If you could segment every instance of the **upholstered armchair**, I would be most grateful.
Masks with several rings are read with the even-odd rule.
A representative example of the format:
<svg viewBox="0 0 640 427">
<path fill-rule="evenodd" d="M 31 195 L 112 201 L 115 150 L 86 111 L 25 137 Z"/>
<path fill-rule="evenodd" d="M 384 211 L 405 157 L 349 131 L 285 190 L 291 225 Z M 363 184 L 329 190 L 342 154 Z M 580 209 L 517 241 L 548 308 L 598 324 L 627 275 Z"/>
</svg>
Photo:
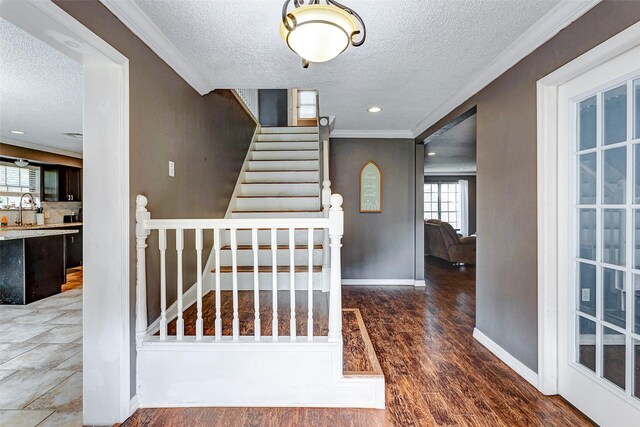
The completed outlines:
<svg viewBox="0 0 640 427">
<path fill-rule="evenodd" d="M 476 236 L 464 237 L 460 237 L 449 223 L 434 219 L 425 220 L 425 255 L 429 255 L 444 259 L 453 263 L 476 264 Z"/>
</svg>

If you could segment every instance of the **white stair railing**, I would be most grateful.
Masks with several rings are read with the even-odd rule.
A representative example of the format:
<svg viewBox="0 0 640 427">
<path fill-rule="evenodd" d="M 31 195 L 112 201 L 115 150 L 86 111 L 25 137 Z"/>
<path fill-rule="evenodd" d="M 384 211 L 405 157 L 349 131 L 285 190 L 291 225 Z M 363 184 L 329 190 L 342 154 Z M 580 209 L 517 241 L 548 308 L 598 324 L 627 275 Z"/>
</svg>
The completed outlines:
<svg viewBox="0 0 640 427">
<path fill-rule="evenodd" d="M 324 230 L 329 237 L 331 250 L 330 266 L 329 330 L 324 342 L 342 342 L 341 273 L 341 241 L 343 234 L 343 224 L 342 197 L 338 194 L 332 194 L 329 199 L 328 215 L 323 218 L 223 219 L 152 219 L 147 207 L 147 198 L 141 194 L 136 197 L 136 242 L 137 256 L 136 339 L 138 347 L 148 341 L 172 342 L 195 341 L 211 343 L 225 341 L 296 342 L 296 297 L 295 231 L 307 230 L 308 261 L 307 341 L 317 341 L 313 328 L 313 267 L 314 230 Z M 252 319 L 239 319 L 238 295 L 237 230 L 251 230 L 252 236 L 254 292 L 254 313 Z M 260 282 L 257 232 L 264 229 L 271 230 L 272 274 L 272 337 L 261 337 L 259 300 Z M 184 335 L 183 302 L 184 293 L 182 288 L 184 239 L 185 233 L 194 233 L 197 269 L 197 315 L 195 338 Z M 158 232 L 160 257 L 160 336 L 153 336 L 147 322 L 146 243 L 149 234 L 154 230 Z M 290 306 L 290 336 L 278 336 L 278 299 L 277 232 L 280 228 L 288 230 L 289 240 Z M 202 254 L 204 233 L 212 234 L 215 265 L 215 315 L 213 336 L 204 336 L 203 301 L 203 274 L 213 274 L 203 270 Z M 221 231 L 230 233 L 232 257 L 232 291 L 233 309 L 232 336 L 223 336 L 221 309 L 221 267 L 220 263 Z M 171 320 L 167 314 L 167 281 L 166 262 L 168 237 L 175 234 L 177 263 L 177 319 L 175 336 L 168 336 L 168 324 Z M 254 337 L 240 336 L 240 321 L 254 323 Z"/>
</svg>

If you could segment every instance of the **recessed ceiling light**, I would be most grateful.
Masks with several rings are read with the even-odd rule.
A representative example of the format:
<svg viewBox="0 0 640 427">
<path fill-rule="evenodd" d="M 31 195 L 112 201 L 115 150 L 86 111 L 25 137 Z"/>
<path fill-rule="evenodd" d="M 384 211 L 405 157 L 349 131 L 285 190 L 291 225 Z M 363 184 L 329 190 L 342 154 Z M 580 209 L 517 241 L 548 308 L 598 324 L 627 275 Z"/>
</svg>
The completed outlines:
<svg viewBox="0 0 640 427">
<path fill-rule="evenodd" d="M 63 135 L 75 138 L 83 138 L 83 134 L 74 132 L 66 132 L 61 134 Z"/>
<path fill-rule="evenodd" d="M 9 131 L 14 134 L 23 135 L 24 133 L 23 131 L 13 130 Z"/>
<path fill-rule="evenodd" d="M 434 156 L 437 154 L 434 152 L 428 152 L 427 155 L 430 156 Z"/>
<path fill-rule="evenodd" d="M 368 109 L 368 112 L 375 113 L 377 113 L 383 110 L 379 107 L 372 107 Z"/>
</svg>

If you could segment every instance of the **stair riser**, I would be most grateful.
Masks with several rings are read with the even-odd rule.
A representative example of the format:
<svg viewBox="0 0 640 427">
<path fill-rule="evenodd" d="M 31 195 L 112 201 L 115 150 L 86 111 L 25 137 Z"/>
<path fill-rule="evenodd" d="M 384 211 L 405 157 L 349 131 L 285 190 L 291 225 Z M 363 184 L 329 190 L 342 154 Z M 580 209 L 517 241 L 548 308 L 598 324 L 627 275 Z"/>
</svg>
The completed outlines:
<svg viewBox="0 0 640 427">
<path fill-rule="evenodd" d="M 319 182 L 319 172 L 315 171 L 304 171 L 282 172 L 258 171 L 248 171 L 245 176 L 247 183 L 276 182 Z"/>
<path fill-rule="evenodd" d="M 320 210 L 320 197 L 301 197 L 299 198 L 238 198 L 236 201 L 237 210 L 272 211 L 305 210 Z"/>
<path fill-rule="evenodd" d="M 252 245 L 252 235 L 250 230 L 237 230 L 237 245 Z M 270 230 L 258 230 L 258 245 L 271 245 L 271 234 Z M 295 230 L 294 235 L 294 240 L 295 244 L 302 244 L 306 245 L 308 242 L 307 230 Z M 289 237 L 288 230 L 277 230 L 276 233 L 277 245 L 289 245 Z M 313 245 L 323 244 L 323 234 L 324 230 L 314 230 L 313 239 Z M 230 233 L 228 230 L 223 233 L 224 242 L 229 243 L 230 241 Z"/>
<path fill-rule="evenodd" d="M 319 218 L 323 217 L 322 212 L 286 212 L 231 212 L 231 218 L 236 219 L 241 219 L 280 218 Z"/>
<path fill-rule="evenodd" d="M 277 151 L 252 151 L 251 156 L 251 160 L 281 160 L 285 159 L 316 160 L 316 162 L 319 158 L 319 152 L 316 150 L 307 151 L 303 150 L 279 150 Z"/>
<path fill-rule="evenodd" d="M 318 134 L 271 134 L 264 134 L 262 133 L 257 135 L 257 141 L 314 141 L 318 142 Z"/>
<path fill-rule="evenodd" d="M 260 131 L 261 134 L 290 134 L 309 133 L 313 133 L 318 134 L 318 127 L 263 127 Z"/>
<path fill-rule="evenodd" d="M 238 273 L 238 290 L 254 290 L 254 273 Z M 272 290 L 272 273 L 258 273 L 259 290 Z M 308 281 L 308 273 L 295 273 L 295 287 L 296 291 L 302 291 L 307 289 Z M 286 290 L 290 289 L 290 273 L 278 273 L 277 278 L 278 290 Z M 232 290 L 233 288 L 231 273 L 221 273 L 221 290 Z M 322 272 L 313 273 L 313 286 L 314 290 L 322 290 Z M 215 287 L 215 273 L 211 273 L 213 277 L 213 283 Z"/>
<path fill-rule="evenodd" d="M 253 250 L 237 250 L 237 266 L 253 266 Z M 306 249 L 296 249 L 294 252 L 295 265 L 300 266 L 308 266 L 308 253 Z M 272 254 L 270 250 L 258 250 L 258 266 L 272 266 Z M 289 260 L 290 254 L 288 250 L 277 250 L 277 265 L 282 266 L 290 266 Z M 221 262 L 221 266 L 232 266 L 232 257 L 231 250 L 222 250 L 220 254 Z M 322 249 L 313 249 L 313 265 L 322 265 Z"/>
<path fill-rule="evenodd" d="M 319 170 L 319 160 L 297 160 L 259 161 L 253 160 L 249 162 L 249 171 L 287 171 L 310 170 Z"/>
<path fill-rule="evenodd" d="M 283 150 L 287 151 L 296 150 L 319 150 L 319 145 L 318 141 L 307 141 L 305 142 L 256 142 L 254 146 L 254 150 L 258 151 L 267 150 Z"/>
<path fill-rule="evenodd" d="M 250 195 L 259 196 L 315 196 L 320 195 L 319 184 L 296 184 L 288 183 L 286 184 L 242 184 L 241 189 L 241 195 L 246 196 Z"/>
</svg>

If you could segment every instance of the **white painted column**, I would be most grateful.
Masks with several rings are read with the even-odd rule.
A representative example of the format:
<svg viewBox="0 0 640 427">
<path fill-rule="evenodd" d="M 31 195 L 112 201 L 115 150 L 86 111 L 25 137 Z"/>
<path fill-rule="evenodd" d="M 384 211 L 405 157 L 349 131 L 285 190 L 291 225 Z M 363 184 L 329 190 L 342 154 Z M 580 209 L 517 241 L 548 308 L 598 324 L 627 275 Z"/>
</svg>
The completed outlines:
<svg viewBox="0 0 640 427">
<path fill-rule="evenodd" d="M 146 197 L 142 195 L 137 195 L 136 200 L 136 311 L 136 345 L 140 347 L 146 334 L 148 325 L 147 318 L 146 272 L 146 257 L 145 250 L 147 246 L 146 241 L 150 231 L 144 228 L 144 221 L 150 219 L 150 214 L 146 208 L 148 201 Z"/>
<path fill-rule="evenodd" d="M 330 226 L 329 230 L 331 253 L 331 274 L 329 316 L 329 341 L 336 342 L 342 342 L 342 313 L 341 290 L 341 241 L 344 231 L 344 213 L 342 207 L 343 199 L 341 195 L 337 194 L 333 194 L 330 199 L 331 205 L 329 214 Z"/>
</svg>

